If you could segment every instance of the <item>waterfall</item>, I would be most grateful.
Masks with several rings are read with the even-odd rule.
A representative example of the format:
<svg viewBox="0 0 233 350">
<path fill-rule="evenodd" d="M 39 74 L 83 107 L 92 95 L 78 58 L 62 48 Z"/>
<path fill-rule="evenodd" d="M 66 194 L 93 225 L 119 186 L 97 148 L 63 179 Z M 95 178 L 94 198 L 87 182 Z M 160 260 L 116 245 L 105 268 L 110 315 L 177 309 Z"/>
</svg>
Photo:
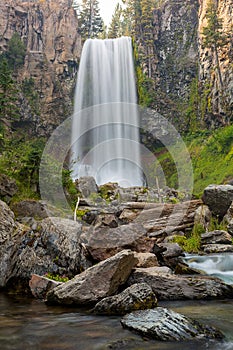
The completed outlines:
<svg viewBox="0 0 233 350">
<path fill-rule="evenodd" d="M 115 39 L 88 39 L 85 43 L 82 51 L 75 96 L 75 103 L 72 130 L 71 167 L 73 179 L 89 175 L 93 176 L 99 185 L 109 182 L 117 182 L 121 187 L 143 186 L 140 158 L 140 151 L 137 100 L 131 37 L 122 37 Z"/>
<path fill-rule="evenodd" d="M 226 283 L 231 284 L 233 284 L 233 254 L 231 253 L 219 253 L 217 254 L 211 254 L 202 256 L 198 255 L 187 255 L 184 259 L 185 262 L 191 267 L 199 270 L 211 276 L 217 277 L 221 279 Z"/>
</svg>

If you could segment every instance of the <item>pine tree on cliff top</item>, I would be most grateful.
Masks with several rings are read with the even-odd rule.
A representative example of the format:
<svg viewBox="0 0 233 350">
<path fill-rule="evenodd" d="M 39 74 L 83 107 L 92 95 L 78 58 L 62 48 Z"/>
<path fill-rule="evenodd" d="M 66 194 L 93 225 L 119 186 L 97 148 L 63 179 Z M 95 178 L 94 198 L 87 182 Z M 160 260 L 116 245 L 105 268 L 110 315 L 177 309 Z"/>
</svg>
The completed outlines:
<svg viewBox="0 0 233 350">
<path fill-rule="evenodd" d="M 111 38 L 115 38 L 119 37 L 123 35 L 122 28 L 122 23 L 121 19 L 122 15 L 122 8 L 119 3 L 116 6 L 113 14 L 112 17 L 108 32 L 108 37 Z"/>
<path fill-rule="evenodd" d="M 223 88 L 223 84 L 220 66 L 219 58 L 219 54 L 218 50 L 223 47 L 228 43 L 229 36 L 223 32 L 223 19 L 218 17 L 218 8 L 217 4 L 215 0 L 210 0 L 208 4 L 206 12 L 207 26 L 203 28 L 203 43 L 204 47 L 212 49 L 215 56 L 216 62 L 216 66 L 218 73 L 221 91 Z"/>
<path fill-rule="evenodd" d="M 103 20 L 100 15 L 99 2 L 96 0 L 82 0 L 81 8 L 80 12 L 78 16 L 79 22 L 79 33 L 81 34 L 83 41 L 89 38 L 95 38 L 99 36 L 101 32 L 102 33 L 104 28 L 104 24 Z"/>
</svg>

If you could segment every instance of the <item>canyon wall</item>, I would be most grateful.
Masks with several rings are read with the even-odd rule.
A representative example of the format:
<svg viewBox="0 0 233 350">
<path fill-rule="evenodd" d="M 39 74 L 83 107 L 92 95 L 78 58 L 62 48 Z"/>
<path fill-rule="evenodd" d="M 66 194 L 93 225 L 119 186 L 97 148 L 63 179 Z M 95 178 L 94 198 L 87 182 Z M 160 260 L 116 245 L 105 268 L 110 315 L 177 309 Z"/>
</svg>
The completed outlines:
<svg viewBox="0 0 233 350">
<path fill-rule="evenodd" d="M 81 52 L 81 39 L 77 31 L 78 27 L 78 22 L 76 14 L 72 6 L 72 0 L 47 0 L 31 1 L 9 0 L 6 1 L 0 0 L 0 51 L 7 50 L 8 42 L 16 31 L 20 36 L 26 47 L 26 52 L 25 63 L 18 73 L 17 78 L 18 83 L 22 82 L 26 79 L 32 78 L 35 83 L 35 89 L 39 99 L 38 103 L 39 108 L 35 113 L 32 109 L 25 98 L 21 95 L 20 108 L 20 120 L 19 125 L 26 127 L 29 133 L 43 135 L 47 135 L 68 116 L 72 113 L 72 107 L 73 93 L 78 65 Z"/>
</svg>

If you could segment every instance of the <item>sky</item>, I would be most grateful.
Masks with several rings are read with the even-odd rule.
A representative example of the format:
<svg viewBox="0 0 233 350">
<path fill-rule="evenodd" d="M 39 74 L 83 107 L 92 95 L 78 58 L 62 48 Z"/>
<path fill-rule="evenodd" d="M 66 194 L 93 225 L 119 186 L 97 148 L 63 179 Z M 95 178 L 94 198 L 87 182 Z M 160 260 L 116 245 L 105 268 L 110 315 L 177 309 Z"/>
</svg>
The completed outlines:
<svg viewBox="0 0 233 350">
<path fill-rule="evenodd" d="M 105 24 L 108 25 L 111 21 L 112 15 L 116 6 L 118 2 L 122 2 L 119 0 L 99 0 L 99 5 L 101 17 L 103 18 Z M 82 0 L 78 0 L 78 3 L 82 4 Z"/>
<path fill-rule="evenodd" d="M 112 15 L 116 6 L 119 1 L 120 0 L 99 0 L 100 13 L 105 23 L 105 24 L 109 25 L 110 21 L 111 21 Z"/>
</svg>

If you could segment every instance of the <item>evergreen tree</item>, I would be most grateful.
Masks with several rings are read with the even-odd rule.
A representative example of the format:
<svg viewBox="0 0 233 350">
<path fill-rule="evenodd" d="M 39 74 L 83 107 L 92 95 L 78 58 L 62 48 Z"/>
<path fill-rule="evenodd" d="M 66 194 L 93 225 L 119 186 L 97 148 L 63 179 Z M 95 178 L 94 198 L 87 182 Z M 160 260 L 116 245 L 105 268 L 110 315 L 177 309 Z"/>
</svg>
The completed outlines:
<svg viewBox="0 0 233 350">
<path fill-rule="evenodd" d="M 153 0 L 141 0 L 141 22 L 143 37 L 144 46 L 145 46 L 147 51 L 145 57 L 148 63 L 147 62 L 148 73 L 148 77 L 151 78 L 152 74 L 152 59 L 154 55 L 154 44 L 153 33 L 154 29 L 153 20 L 154 20 L 153 15 L 153 11 L 155 7 L 155 1 Z"/>
<path fill-rule="evenodd" d="M 116 38 L 122 36 L 123 32 L 122 27 L 121 16 L 122 18 L 122 8 L 119 3 L 116 6 L 115 10 L 112 16 L 112 18 L 108 32 L 108 37 L 111 38 Z"/>
<path fill-rule="evenodd" d="M 5 54 L 5 58 L 6 57 L 10 68 L 14 70 L 14 71 L 23 65 L 26 53 L 26 49 L 24 44 L 21 40 L 20 36 L 18 33 L 14 33 L 8 44 L 8 48 Z"/>
<path fill-rule="evenodd" d="M 82 0 L 81 10 L 78 16 L 79 22 L 79 33 L 81 34 L 83 41 L 89 38 L 95 38 L 97 37 L 103 32 L 104 28 L 104 24 L 102 19 L 100 15 L 99 4 L 98 0 Z"/>
<path fill-rule="evenodd" d="M 124 33 L 126 35 L 132 36 L 136 39 L 140 37 L 142 33 L 141 24 L 141 0 L 122 0 L 123 3 L 126 4 L 126 8 L 123 12 L 124 19 L 123 23 Z"/>
<path fill-rule="evenodd" d="M 226 45 L 228 42 L 229 37 L 223 31 L 223 21 L 222 19 L 218 17 L 217 10 L 217 4 L 215 0 L 210 0 L 208 4 L 206 12 L 207 26 L 203 28 L 203 32 L 202 33 L 204 37 L 203 43 L 204 47 L 212 49 L 214 53 L 216 61 L 216 66 L 218 73 L 221 91 L 223 88 L 223 84 L 220 66 L 218 50 Z"/>
<path fill-rule="evenodd" d="M 17 99 L 17 90 L 15 87 L 15 83 L 12 77 L 11 71 L 9 67 L 8 63 L 5 57 L 0 57 L 0 121 L 1 127 L 5 122 L 6 124 L 6 120 L 10 121 L 18 116 L 17 109 L 15 103 Z"/>
</svg>

